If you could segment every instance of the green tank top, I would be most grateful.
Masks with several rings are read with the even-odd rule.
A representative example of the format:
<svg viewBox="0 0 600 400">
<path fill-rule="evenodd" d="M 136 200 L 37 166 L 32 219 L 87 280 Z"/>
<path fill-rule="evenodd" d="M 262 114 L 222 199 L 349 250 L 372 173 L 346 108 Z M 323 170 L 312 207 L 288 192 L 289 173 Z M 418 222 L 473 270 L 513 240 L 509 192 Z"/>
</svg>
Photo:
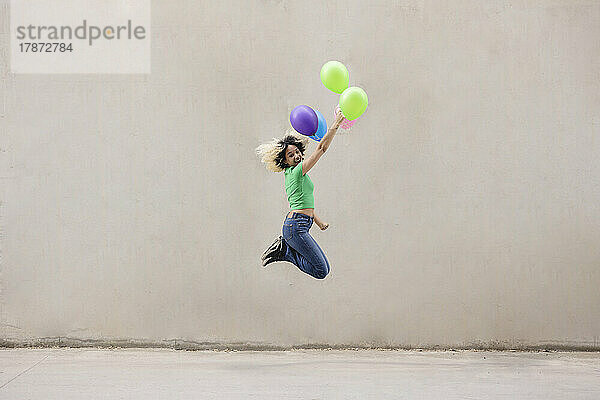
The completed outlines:
<svg viewBox="0 0 600 400">
<path fill-rule="evenodd" d="M 314 186 L 308 174 L 302 174 L 302 161 L 295 167 L 289 167 L 284 170 L 285 182 L 285 188 L 291 210 L 310 208 L 314 208 L 314 196 L 313 194 Z"/>
</svg>

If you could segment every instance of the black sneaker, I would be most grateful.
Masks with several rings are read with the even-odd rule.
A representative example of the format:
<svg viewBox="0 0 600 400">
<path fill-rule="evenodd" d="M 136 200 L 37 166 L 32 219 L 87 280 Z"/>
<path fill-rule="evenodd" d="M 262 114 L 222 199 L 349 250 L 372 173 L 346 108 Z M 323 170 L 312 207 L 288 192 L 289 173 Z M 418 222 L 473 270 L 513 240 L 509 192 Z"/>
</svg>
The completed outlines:
<svg viewBox="0 0 600 400">
<path fill-rule="evenodd" d="M 282 237 L 283 236 L 279 236 L 269 247 L 263 254 L 261 258 L 263 267 L 270 263 L 283 260 L 282 257 L 284 253 L 284 241 Z"/>
<path fill-rule="evenodd" d="M 272 253 L 277 250 L 277 249 L 280 245 L 281 239 L 282 241 L 282 236 L 279 236 L 267 249 L 263 254 L 261 258 L 261 260 L 263 260 L 269 256 Z"/>
</svg>

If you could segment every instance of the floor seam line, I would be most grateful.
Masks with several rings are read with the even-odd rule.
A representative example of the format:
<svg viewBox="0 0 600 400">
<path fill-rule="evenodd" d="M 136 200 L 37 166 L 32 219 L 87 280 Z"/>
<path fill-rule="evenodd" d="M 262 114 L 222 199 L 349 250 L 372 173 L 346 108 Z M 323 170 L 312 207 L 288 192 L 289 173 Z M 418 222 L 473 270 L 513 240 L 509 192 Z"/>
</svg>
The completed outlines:
<svg viewBox="0 0 600 400">
<path fill-rule="evenodd" d="M 0 389 L 4 388 L 6 386 L 11 382 L 17 378 L 30 370 L 39 364 L 50 356 L 50 354 L 47 355 L 35 364 L 18 374 L 14 377 L 0 386 Z"/>
</svg>

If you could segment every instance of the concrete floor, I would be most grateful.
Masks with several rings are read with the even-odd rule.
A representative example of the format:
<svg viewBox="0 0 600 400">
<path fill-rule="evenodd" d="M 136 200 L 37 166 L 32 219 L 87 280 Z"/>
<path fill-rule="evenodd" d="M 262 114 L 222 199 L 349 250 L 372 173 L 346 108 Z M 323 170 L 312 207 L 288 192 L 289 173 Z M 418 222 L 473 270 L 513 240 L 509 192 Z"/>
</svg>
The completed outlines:
<svg viewBox="0 0 600 400">
<path fill-rule="evenodd" d="M 285 399 L 321 399 L 325 398 L 356 399 L 561 399 L 600 399 L 600 353 L 542 353 L 486 352 L 352 351 L 329 351 L 311 350 L 287 352 L 245 352 L 179 351 L 164 349 L 0 349 L 0 399 L 211 399 L 264 398 Z"/>
</svg>

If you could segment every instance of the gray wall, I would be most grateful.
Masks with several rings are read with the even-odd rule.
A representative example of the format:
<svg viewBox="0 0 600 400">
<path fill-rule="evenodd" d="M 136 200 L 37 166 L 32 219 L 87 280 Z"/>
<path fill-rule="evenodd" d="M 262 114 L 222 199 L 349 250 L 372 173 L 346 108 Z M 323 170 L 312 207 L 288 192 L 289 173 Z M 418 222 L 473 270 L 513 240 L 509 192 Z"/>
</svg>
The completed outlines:
<svg viewBox="0 0 600 400">
<path fill-rule="evenodd" d="M 2 0 L 2 22 L 0 174 L 1 217 L 0 338 L 18 340 L 60 337 L 87 339 L 193 340 L 222 343 L 247 342 L 287 345 L 313 343 L 393 346 L 600 345 L 600 41 L 600 4 L 596 1 L 419 1 L 407 2 L 329 1 L 258 1 L 241 6 L 239 2 L 154 1 L 152 9 L 152 75 L 12 75 L 8 58 L 8 0 Z M 315 187 L 317 213 L 332 226 L 327 231 L 311 230 L 331 261 L 332 273 L 323 281 L 314 280 L 290 264 L 281 263 L 262 269 L 259 256 L 280 231 L 287 206 L 282 175 L 270 173 L 259 163 L 253 148 L 289 129 L 288 112 L 298 104 L 311 104 L 330 120 L 338 97 L 320 84 L 319 69 L 329 59 L 341 60 L 350 70 L 350 82 L 368 91 L 369 108 L 349 133 L 340 134 L 311 174 Z"/>
</svg>

